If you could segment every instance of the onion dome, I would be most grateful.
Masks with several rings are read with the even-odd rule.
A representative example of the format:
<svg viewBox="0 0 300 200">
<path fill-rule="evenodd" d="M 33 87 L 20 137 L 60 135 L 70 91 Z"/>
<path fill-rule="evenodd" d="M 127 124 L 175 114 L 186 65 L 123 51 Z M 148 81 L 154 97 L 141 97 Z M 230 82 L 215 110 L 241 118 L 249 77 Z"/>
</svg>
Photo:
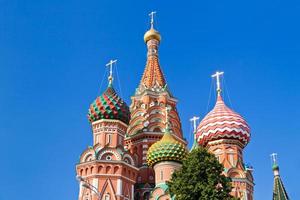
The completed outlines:
<svg viewBox="0 0 300 200">
<path fill-rule="evenodd" d="M 144 40 L 146 44 L 149 40 L 154 39 L 158 40 L 160 43 L 161 39 L 161 36 L 159 32 L 157 31 L 152 27 L 151 29 L 147 31 L 144 35 Z"/>
<path fill-rule="evenodd" d="M 211 141 L 221 139 L 230 139 L 239 140 L 245 147 L 250 139 L 250 128 L 247 123 L 243 118 L 243 117 L 226 106 L 219 92 L 216 104 L 212 111 L 210 111 L 200 123 L 197 129 L 197 135 L 196 135 L 199 145 L 205 146 Z"/>
<path fill-rule="evenodd" d="M 88 118 L 90 122 L 92 122 L 103 119 L 110 119 L 119 120 L 127 124 L 129 123 L 130 117 L 130 113 L 129 108 L 125 102 L 120 98 L 114 89 L 111 83 L 108 86 L 108 87 L 104 93 L 100 96 L 96 98 L 96 99 L 90 106 L 88 114 Z"/>
<path fill-rule="evenodd" d="M 161 161 L 175 161 L 181 163 L 187 154 L 187 151 L 184 145 L 173 137 L 169 130 L 167 129 L 162 138 L 162 139 L 153 144 L 149 149 L 147 155 L 147 162 L 150 167 L 154 166 L 157 163 Z"/>
<path fill-rule="evenodd" d="M 144 34 L 144 40 L 146 44 L 149 40 L 153 39 L 155 39 L 159 42 L 161 41 L 161 37 L 159 32 L 154 29 L 154 16 L 156 13 L 157 12 L 152 12 L 148 15 L 151 17 L 151 21 L 150 22 L 151 26 L 149 30 Z"/>
</svg>

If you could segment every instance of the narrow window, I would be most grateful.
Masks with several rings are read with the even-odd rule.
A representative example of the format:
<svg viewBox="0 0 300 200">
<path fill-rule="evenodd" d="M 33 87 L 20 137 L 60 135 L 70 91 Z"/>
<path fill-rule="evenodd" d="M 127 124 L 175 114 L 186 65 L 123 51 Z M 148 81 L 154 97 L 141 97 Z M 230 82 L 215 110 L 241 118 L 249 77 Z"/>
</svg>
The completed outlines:
<svg viewBox="0 0 300 200">
<path fill-rule="evenodd" d="M 161 169 L 160 174 L 160 179 L 163 180 L 163 171 Z"/>
</svg>

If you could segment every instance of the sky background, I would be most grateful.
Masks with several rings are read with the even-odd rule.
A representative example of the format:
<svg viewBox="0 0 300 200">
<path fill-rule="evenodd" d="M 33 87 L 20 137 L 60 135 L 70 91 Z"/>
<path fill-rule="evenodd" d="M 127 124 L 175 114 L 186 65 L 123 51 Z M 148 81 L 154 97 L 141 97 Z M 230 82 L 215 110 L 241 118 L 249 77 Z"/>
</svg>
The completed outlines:
<svg viewBox="0 0 300 200">
<path fill-rule="evenodd" d="M 0 199 L 13 200 L 21 199 L 32 200 L 77 200 L 78 186 L 75 177 L 75 166 L 81 153 L 92 141 L 91 128 L 86 116 L 89 105 L 106 87 L 106 79 L 101 83 L 106 70 L 104 65 L 112 58 L 118 59 L 117 67 L 119 76 L 116 80 L 116 88 L 128 104 L 140 80 L 145 66 L 146 52 L 143 35 L 149 26 L 148 12 L 157 10 L 156 26 L 162 36 L 160 48 L 160 62 L 172 93 L 179 99 L 178 107 L 183 127 L 185 138 L 191 139 L 189 118 L 195 115 L 203 118 L 214 103 L 214 98 L 209 99 L 211 84 L 211 74 L 217 70 L 225 70 L 225 99 L 227 104 L 246 118 L 252 129 L 252 138 L 245 150 L 244 161 L 254 166 L 255 190 L 255 199 L 261 200 L 272 199 L 273 177 L 269 155 L 273 152 L 278 152 L 282 178 L 292 200 L 300 197 L 299 182 L 300 150 L 300 110 L 299 106 L 300 96 L 300 41 L 299 36 L 300 2 L 279 0 L 209 1 L 132 1 L 91 0 L 87 1 L 72 0 L 0 0 L 0 128 L 1 176 Z"/>
</svg>

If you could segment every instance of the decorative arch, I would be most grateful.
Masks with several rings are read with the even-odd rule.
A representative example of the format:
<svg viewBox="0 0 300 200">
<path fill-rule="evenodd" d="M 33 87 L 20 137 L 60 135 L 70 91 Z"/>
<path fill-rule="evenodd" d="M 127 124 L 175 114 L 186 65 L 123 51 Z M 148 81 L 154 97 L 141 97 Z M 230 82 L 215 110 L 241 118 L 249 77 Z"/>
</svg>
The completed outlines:
<svg viewBox="0 0 300 200">
<path fill-rule="evenodd" d="M 101 165 L 99 166 L 98 167 L 98 173 L 102 173 L 101 172 L 103 168 L 103 166 Z"/>
<path fill-rule="evenodd" d="M 111 166 L 107 166 L 105 170 L 106 173 L 110 173 L 111 171 Z"/>
<path fill-rule="evenodd" d="M 103 156 L 106 154 L 113 154 L 115 156 L 116 160 L 121 160 L 121 158 L 120 154 L 112 150 L 108 149 L 106 150 L 101 151 L 103 152 L 99 152 L 99 155 L 97 157 L 98 160 L 102 160 Z"/>
<path fill-rule="evenodd" d="M 81 154 L 80 159 L 80 163 L 88 162 L 93 160 L 94 158 L 95 160 L 95 155 L 94 151 L 90 149 L 87 149 Z"/>
<path fill-rule="evenodd" d="M 114 169 L 113 173 L 116 174 L 119 170 L 119 166 L 115 166 Z"/>
<path fill-rule="evenodd" d="M 126 158 L 127 160 L 128 158 L 129 162 L 128 164 L 135 166 L 135 162 L 133 158 L 128 154 L 124 154 L 123 158 L 124 162 Z"/>
<path fill-rule="evenodd" d="M 227 173 L 230 178 L 245 178 L 245 175 L 241 170 L 234 168 L 230 169 L 229 169 Z"/>
</svg>

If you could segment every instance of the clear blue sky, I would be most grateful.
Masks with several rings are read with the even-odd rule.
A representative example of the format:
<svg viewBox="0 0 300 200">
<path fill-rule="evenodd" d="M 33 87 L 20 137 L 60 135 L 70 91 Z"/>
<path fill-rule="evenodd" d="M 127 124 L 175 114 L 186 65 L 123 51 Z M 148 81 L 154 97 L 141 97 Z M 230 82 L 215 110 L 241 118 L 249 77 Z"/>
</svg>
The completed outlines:
<svg viewBox="0 0 300 200">
<path fill-rule="evenodd" d="M 183 126 L 185 137 L 189 138 L 190 123 L 189 118 L 195 114 L 202 117 L 206 114 L 211 81 L 210 75 L 218 69 L 225 71 L 226 85 L 225 91 L 229 93 L 233 108 L 247 119 L 252 129 L 252 140 L 245 150 L 245 161 L 254 165 L 255 197 L 259 200 L 271 199 L 273 181 L 269 153 L 278 152 L 282 178 L 292 199 L 300 198 L 299 182 L 300 110 L 299 106 L 300 96 L 300 41 L 299 37 L 300 3 L 296 1 L 271 0 L 233 1 L 182 1 L 165 3 L 161 1 L 61 0 L 0 0 L 0 126 L 1 176 L 0 199 L 53 200 L 77 199 L 78 185 L 75 179 L 75 166 L 81 153 L 92 141 L 90 125 L 86 117 L 89 105 L 104 89 L 104 85 L 100 88 L 102 78 L 105 71 L 104 65 L 110 58 L 117 58 L 123 99 L 129 103 L 142 75 L 145 63 L 146 49 L 142 36 L 148 27 L 148 13 L 153 10 L 157 11 L 157 27 L 163 36 L 160 51 L 161 64 L 172 92 L 179 100 L 178 106 Z M 209 109 L 214 104 L 211 100 Z"/>
</svg>

